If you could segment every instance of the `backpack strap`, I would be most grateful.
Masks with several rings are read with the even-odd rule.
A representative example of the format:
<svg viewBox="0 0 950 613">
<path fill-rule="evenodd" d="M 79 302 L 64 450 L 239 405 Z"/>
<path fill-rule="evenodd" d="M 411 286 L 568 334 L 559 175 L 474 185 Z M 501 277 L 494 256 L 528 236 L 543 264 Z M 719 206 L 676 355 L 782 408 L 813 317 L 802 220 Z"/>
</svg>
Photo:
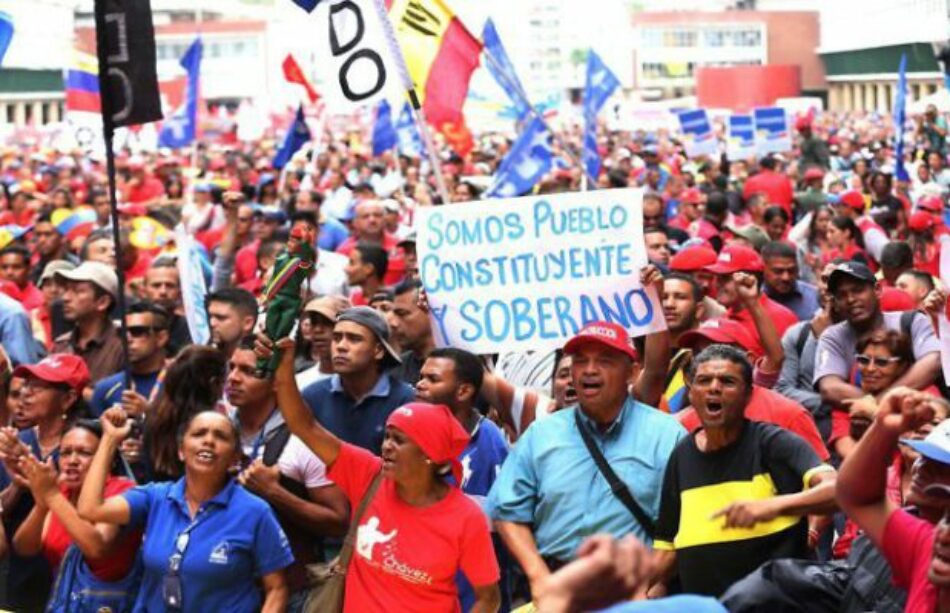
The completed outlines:
<svg viewBox="0 0 950 613">
<path fill-rule="evenodd" d="M 800 330 L 795 344 L 797 356 L 801 357 L 808 340 L 811 330 L 810 322 L 805 322 Z"/>
</svg>

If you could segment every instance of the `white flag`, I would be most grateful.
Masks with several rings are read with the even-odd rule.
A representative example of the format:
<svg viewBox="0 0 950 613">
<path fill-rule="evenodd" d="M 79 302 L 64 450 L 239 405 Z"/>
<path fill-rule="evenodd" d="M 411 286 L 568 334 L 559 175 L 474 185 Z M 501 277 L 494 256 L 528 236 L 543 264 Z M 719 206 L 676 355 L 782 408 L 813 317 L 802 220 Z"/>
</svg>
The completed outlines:
<svg viewBox="0 0 950 613">
<path fill-rule="evenodd" d="M 316 38 L 318 64 L 321 84 L 319 88 L 330 108 L 336 111 L 346 111 L 354 107 L 373 105 L 383 98 L 399 97 L 399 81 L 396 63 L 393 58 L 376 0 L 332 0 L 318 5 L 316 11 L 318 32 Z"/>
</svg>

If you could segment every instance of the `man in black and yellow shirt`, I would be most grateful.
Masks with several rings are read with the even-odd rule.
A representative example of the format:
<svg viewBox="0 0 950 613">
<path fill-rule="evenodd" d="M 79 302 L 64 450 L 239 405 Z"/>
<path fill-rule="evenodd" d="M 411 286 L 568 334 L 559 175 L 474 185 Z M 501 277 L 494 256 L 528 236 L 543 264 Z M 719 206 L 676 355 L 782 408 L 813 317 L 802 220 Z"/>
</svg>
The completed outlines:
<svg viewBox="0 0 950 613">
<path fill-rule="evenodd" d="M 775 425 L 745 420 L 744 412 L 752 393 L 752 367 L 742 350 L 726 345 L 711 345 L 694 358 L 689 374 L 689 397 L 702 422 L 702 428 L 677 444 L 666 469 L 654 546 L 657 551 L 659 571 L 650 593 L 661 596 L 664 584 L 678 573 L 683 591 L 717 596 L 767 560 L 786 557 L 805 557 L 807 545 L 806 515 L 834 510 L 834 470 L 821 462 L 813 449 L 800 437 Z"/>
</svg>

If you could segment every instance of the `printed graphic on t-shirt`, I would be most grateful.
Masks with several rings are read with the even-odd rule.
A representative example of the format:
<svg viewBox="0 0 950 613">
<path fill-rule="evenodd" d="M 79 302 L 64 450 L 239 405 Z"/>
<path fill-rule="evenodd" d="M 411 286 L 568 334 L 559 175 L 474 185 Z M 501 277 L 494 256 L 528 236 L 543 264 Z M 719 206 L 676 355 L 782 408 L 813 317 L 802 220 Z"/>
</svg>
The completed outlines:
<svg viewBox="0 0 950 613">
<path fill-rule="evenodd" d="M 378 517 L 372 515 L 367 522 L 357 528 L 356 553 L 365 559 L 368 564 L 387 573 L 395 575 L 401 579 L 411 583 L 430 585 L 434 582 L 432 576 L 424 570 L 413 568 L 398 558 L 398 549 L 397 530 L 395 529 L 387 533 L 380 529 L 380 521 Z"/>
<path fill-rule="evenodd" d="M 464 489 L 468 483 L 472 475 L 472 470 L 471 466 L 472 458 L 475 454 L 474 450 L 472 453 L 465 456 L 461 461 L 463 472 L 463 476 L 461 486 L 462 489 Z"/>
</svg>

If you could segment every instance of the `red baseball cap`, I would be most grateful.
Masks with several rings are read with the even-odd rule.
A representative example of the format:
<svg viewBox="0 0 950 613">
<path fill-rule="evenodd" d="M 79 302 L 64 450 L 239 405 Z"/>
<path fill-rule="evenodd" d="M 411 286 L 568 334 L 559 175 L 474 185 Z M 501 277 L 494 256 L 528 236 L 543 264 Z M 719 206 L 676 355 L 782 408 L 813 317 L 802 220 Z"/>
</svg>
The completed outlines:
<svg viewBox="0 0 950 613">
<path fill-rule="evenodd" d="M 608 322 L 598 321 L 589 323 L 564 345 L 563 350 L 565 354 L 572 354 L 588 343 L 598 343 L 624 353 L 633 360 L 639 358 L 626 330 L 618 324 Z"/>
<path fill-rule="evenodd" d="M 917 210 L 932 213 L 942 213 L 944 208 L 943 200 L 938 196 L 925 196 L 918 201 Z"/>
<path fill-rule="evenodd" d="M 859 192 L 852 190 L 839 195 L 839 204 L 847 207 L 859 212 L 864 212 L 866 208 L 866 202 L 864 196 Z"/>
<path fill-rule="evenodd" d="M 685 272 L 693 272 L 702 270 L 716 262 L 718 256 L 712 248 L 704 245 L 695 245 L 682 250 L 672 257 L 670 261 L 669 268 L 674 271 Z"/>
<path fill-rule="evenodd" d="M 924 231 L 933 228 L 936 224 L 935 220 L 932 213 L 924 210 L 919 210 L 911 215 L 908 221 L 908 226 L 911 231 Z"/>
<path fill-rule="evenodd" d="M 699 189 L 695 188 L 688 188 L 681 193 L 680 200 L 681 202 L 693 204 L 698 204 L 702 202 L 702 194 Z"/>
<path fill-rule="evenodd" d="M 809 167 L 804 174 L 804 180 L 809 181 L 807 180 L 823 179 L 824 175 L 824 171 L 820 168 L 816 167 Z"/>
<path fill-rule="evenodd" d="M 796 119 L 796 130 L 800 131 L 811 128 L 812 124 L 811 117 L 807 116 L 801 116 Z"/>
<path fill-rule="evenodd" d="M 882 289 L 881 295 L 879 300 L 881 310 L 885 312 L 901 312 L 915 310 L 917 306 L 911 295 L 904 291 L 893 287 L 887 287 Z"/>
<path fill-rule="evenodd" d="M 706 267 L 707 271 L 717 274 L 731 274 L 737 272 L 760 272 L 764 270 L 764 264 L 760 255 L 753 249 L 744 245 L 733 243 L 725 246 L 719 254 L 717 261 L 713 264 Z"/>
<path fill-rule="evenodd" d="M 81 390 L 90 382 L 90 374 L 85 362 L 81 357 L 70 354 L 52 354 L 35 364 L 18 366 L 13 372 L 13 376 L 20 377 L 33 377 L 49 383 L 62 383 L 77 391 Z"/>
<path fill-rule="evenodd" d="M 692 349 L 698 341 L 704 339 L 716 343 L 732 344 L 737 345 L 747 351 L 757 351 L 757 343 L 743 324 L 735 320 L 727 318 L 706 320 L 697 328 L 684 333 L 679 340 L 680 347 Z"/>
</svg>

